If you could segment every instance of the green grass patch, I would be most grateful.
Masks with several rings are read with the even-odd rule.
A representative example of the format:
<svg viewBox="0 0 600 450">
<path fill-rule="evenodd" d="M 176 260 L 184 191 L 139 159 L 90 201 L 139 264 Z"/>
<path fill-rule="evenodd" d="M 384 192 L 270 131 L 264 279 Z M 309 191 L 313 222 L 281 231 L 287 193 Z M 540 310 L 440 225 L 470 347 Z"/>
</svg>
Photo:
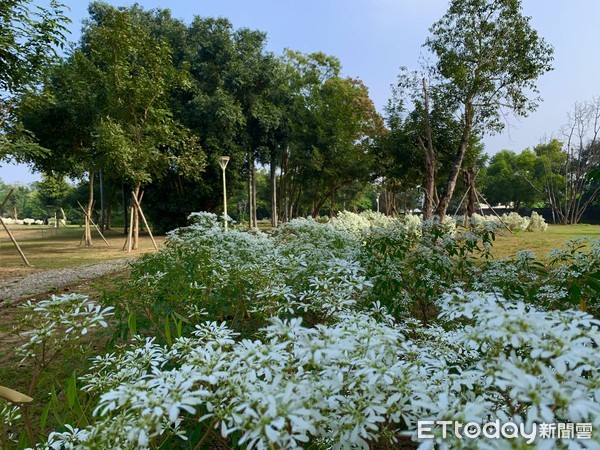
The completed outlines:
<svg viewBox="0 0 600 450">
<path fill-rule="evenodd" d="M 532 251 L 540 260 L 546 260 L 548 255 L 551 251 L 562 247 L 565 242 L 574 239 L 585 238 L 600 239 L 600 225 L 578 224 L 580 225 L 549 225 L 547 231 L 543 232 L 533 232 L 519 231 L 512 234 L 505 232 L 497 235 L 492 253 L 495 258 L 499 259 L 514 256 L 519 250 L 527 250 Z"/>
<path fill-rule="evenodd" d="M 61 227 L 56 229 L 46 226 L 21 226 L 17 225 L 9 227 L 33 268 L 27 268 L 4 230 L 0 230 L 0 280 L 40 270 L 72 267 L 99 262 L 104 260 L 137 256 L 141 253 L 154 250 L 150 237 L 144 233 L 140 233 L 140 245 L 139 249 L 130 253 L 122 249 L 126 238 L 122 229 L 106 230 L 105 236 L 109 244 L 108 246 L 94 229 L 93 234 L 94 246 L 86 247 L 80 244 L 83 228 L 78 226 Z M 157 237 L 157 243 L 162 243 L 164 237 Z"/>
</svg>

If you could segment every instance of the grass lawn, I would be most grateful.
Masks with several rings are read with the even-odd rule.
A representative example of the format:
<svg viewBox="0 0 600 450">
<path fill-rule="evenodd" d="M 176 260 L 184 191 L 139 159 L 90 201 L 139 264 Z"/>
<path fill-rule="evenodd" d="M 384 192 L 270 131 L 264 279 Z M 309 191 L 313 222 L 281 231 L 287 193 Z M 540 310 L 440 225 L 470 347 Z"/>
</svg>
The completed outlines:
<svg viewBox="0 0 600 450">
<path fill-rule="evenodd" d="M 494 244 L 493 254 L 495 258 L 502 258 L 512 256 L 519 250 L 530 250 L 540 259 L 546 259 L 550 251 L 560 248 L 566 241 L 579 238 L 587 238 L 600 239 L 600 225 L 593 225 L 582 224 L 578 225 L 549 225 L 547 231 L 543 232 L 530 232 L 520 231 L 513 234 L 506 232 L 499 233 Z"/>
<path fill-rule="evenodd" d="M 94 229 L 92 234 L 93 246 L 87 248 L 79 245 L 84 228 L 77 226 L 70 226 L 57 229 L 47 226 L 8 225 L 30 263 L 34 267 L 27 267 L 22 260 L 4 228 L 0 229 L 0 280 L 16 276 L 26 275 L 37 271 L 58 268 L 67 268 L 85 264 L 90 264 L 110 259 L 134 257 L 144 252 L 153 251 L 153 245 L 148 235 L 140 233 L 140 248 L 128 254 L 126 250 L 122 250 L 126 238 L 122 229 L 106 230 L 105 237 L 109 243 L 108 247 Z M 164 237 L 155 237 L 158 244 L 163 243 Z"/>
</svg>

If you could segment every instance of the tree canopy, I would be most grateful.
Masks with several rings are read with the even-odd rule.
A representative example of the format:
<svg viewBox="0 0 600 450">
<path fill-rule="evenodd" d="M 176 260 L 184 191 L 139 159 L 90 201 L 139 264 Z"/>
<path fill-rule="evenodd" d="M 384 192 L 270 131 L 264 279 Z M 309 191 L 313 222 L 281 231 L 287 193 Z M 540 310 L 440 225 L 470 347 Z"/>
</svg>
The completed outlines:
<svg viewBox="0 0 600 450">
<path fill-rule="evenodd" d="M 538 101 L 536 82 L 539 77 L 551 69 L 554 49 L 530 26 L 530 18 L 523 15 L 521 0 L 453 0 L 444 16 L 430 28 L 430 35 L 425 44 L 435 58 L 433 65 L 429 68 L 435 80 L 439 98 L 451 106 L 459 116 L 461 124 L 461 136 L 446 184 L 438 205 L 437 213 L 441 218 L 445 215 L 454 191 L 471 135 L 497 131 L 503 127 L 502 117 L 506 111 L 523 117 L 537 107 Z"/>
</svg>

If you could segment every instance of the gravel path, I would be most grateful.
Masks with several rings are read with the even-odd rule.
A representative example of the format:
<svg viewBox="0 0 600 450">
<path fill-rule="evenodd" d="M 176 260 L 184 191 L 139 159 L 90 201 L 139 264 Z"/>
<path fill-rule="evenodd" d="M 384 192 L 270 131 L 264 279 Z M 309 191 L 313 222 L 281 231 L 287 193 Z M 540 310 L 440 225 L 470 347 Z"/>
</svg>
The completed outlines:
<svg viewBox="0 0 600 450">
<path fill-rule="evenodd" d="M 57 269 L 49 270 L 28 275 L 24 277 L 17 277 L 5 280 L 0 287 L 0 307 L 5 307 L 24 299 L 39 294 L 53 290 L 59 290 L 67 286 L 76 282 L 81 282 L 100 277 L 124 268 L 131 262 L 131 259 L 120 258 L 89 265 L 85 265 L 66 269 Z"/>
</svg>

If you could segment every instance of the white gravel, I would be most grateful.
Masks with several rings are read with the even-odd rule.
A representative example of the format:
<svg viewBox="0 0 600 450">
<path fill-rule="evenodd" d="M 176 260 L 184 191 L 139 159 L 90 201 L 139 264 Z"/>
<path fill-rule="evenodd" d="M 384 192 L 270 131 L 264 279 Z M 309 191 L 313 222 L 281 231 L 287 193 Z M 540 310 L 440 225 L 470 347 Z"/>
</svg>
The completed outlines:
<svg viewBox="0 0 600 450">
<path fill-rule="evenodd" d="M 28 275 L 24 277 L 17 277 L 5 280 L 0 287 L 0 308 L 8 306 L 12 304 L 36 295 L 53 290 L 59 290 L 74 283 L 82 282 L 103 276 L 126 268 L 132 260 L 128 259 L 120 258 L 89 265 L 85 265 L 66 269 L 57 269 L 49 270 Z"/>
</svg>

